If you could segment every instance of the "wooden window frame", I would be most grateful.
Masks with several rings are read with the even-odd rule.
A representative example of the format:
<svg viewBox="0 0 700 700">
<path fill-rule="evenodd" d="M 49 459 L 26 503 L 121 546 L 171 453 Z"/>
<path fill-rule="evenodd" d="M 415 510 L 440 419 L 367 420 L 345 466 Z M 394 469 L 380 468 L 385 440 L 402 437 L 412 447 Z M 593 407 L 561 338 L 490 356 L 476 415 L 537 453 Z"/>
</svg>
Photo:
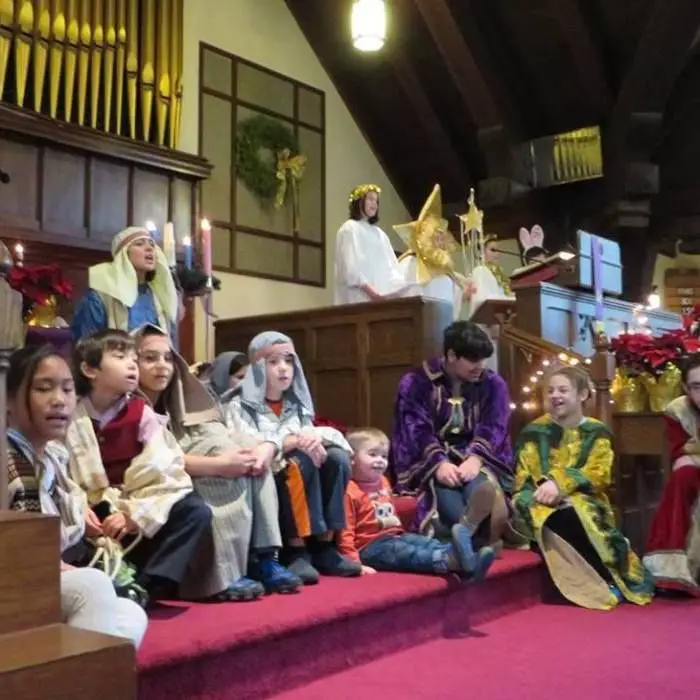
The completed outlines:
<svg viewBox="0 0 700 700">
<path fill-rule="evenodd" d="M 326 115 L 325 92 L 204 42 L 200 42 L 199 59 L 198 151 L 203 152 L 204 95 L 208 95 L 231 103 L 232 132 L 230 162 L 231 167 L 230 200 L 230 221 L 210 220 L 212 228 L 227 230 L 230 236 L 230 258 L 228 266 L 213 261 L 213 270 L 325 289 L 326 283 Z M 322 155 L 321 170 L 321 221 L 320 242 L 302 238 L 297 231 L 286 235 L 237 224 L 237 187 L 241 186 L 235 174 L 236 127 L 239 106 L 273 118 L 279 118 L 292 126 L 295 136 L 299 138 L 299 127 L 320 134 Z M 293 264 L 291 277 L 249 270 L 236 265 L 236 236 L 238 232 L 292 244 Z M 238 68 L 241 64 L 289 83 L 293 85 L 293 113 L 292 117 L 238 98 Z M 231 61 L 231 95 L 227 95 L 216 90 L 205 86 L 204 67 L 205 55 L 208 51 Z M 321 101 L 321 127 L 311 124 L 299 119 L 299 98 L 300 88 L 317 94 Z M 299 251 L 302 246 L 318 249 L 321 253 L 320 281 L 313 281 L 299 277 Z M 199 210 L 202 211 L 204 182 L 199 192 Z"/>
</svg>

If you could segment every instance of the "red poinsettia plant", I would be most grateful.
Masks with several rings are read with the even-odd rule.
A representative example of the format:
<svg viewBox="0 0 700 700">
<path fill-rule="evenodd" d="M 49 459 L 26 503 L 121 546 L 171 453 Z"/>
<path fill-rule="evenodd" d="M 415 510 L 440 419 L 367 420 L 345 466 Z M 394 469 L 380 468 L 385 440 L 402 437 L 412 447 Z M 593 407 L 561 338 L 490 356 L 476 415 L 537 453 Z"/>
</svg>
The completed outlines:
<svg viewBox="0 0 700 700">
<path fill-rule="evenodd" d="M 638 375 L 646 373 L 656 376 L 662 373 L 668 364 L 678 364 L 688 355 L 700 351 L 700 339 L 690 334 L 687 328 L 667 332 L 655 337 L 645 331 L 623 333 L 611 340 L 611 349 L 615 354 L 617 366 L 632 375 Z"/>
<path fill-rule="evenodd" d="M 11 287 L 23 294 L 25 314 L 37 305 L 46 305 L 53 296 L 61 299 L 71 299 L 73 288 L 71 283 L 64 279 L 61 268 L 58 264 L 14 266 L 8 280 Z"/>
</svg>

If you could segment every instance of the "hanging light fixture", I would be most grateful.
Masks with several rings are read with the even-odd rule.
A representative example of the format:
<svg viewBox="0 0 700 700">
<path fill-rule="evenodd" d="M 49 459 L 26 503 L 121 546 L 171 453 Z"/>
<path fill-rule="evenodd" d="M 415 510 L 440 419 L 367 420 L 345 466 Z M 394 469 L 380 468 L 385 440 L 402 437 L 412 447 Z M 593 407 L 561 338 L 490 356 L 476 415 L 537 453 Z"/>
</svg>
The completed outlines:
<svg viewBox="0 0 700 700">
<path fill-rule="evenodd" d="M 372 52 L 380 50 L 383 46 L 386 38 L 386 9 L 384 0 L 355 0 L 352 10 L 351 21 L 351 27 L 353 44 L 359 51 Z"/>
</svg>

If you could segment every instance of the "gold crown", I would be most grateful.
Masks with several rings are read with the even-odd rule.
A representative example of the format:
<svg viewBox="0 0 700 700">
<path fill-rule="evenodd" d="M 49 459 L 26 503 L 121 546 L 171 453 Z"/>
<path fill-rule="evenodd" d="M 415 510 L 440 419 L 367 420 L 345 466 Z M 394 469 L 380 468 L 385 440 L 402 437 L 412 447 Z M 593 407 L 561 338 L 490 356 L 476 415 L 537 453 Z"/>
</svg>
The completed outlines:
<svg viewBox="0 0 700 700">
<path fill-rule="evenodd" d="M 351 203 L 359 200 L 363 198 L 370 192 L 374 192 L 378 195 L 382 194 L 381 193 L 381 189 L 379 186 L 372 184 L 365 184 L 357 186 L 353 189 L 350 195 L 349 202 Z"/>
</svg>

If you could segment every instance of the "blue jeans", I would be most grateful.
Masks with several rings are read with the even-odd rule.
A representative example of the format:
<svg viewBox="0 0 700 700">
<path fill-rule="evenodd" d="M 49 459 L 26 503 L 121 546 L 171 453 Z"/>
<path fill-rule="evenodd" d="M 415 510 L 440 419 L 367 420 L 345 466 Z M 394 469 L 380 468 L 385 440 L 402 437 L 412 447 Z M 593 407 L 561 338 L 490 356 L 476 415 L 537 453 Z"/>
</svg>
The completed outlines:
<svg viewBox="0 0 700 700">
<path fill-rule="evenodd" d="M 287 455 L 289 465 L 275 476 L 279 502 L 280 523 L 283 540 L 287 542 L 294 538 L 306 538 L 340 530 L 345 527 L 344 497 L 351 471 L 349 454 L 338 447 L 328 447 L 326 460 L 320 468 L 316 467 L 308 456 L 300 451 L 295 451 Z"/>
<path fill-rule="evenodd" d="M 443 573 L 447 571 L 447 559 L 452 546 L 425 536 L 413 533 L 405 533 L 401 535 L 393 536 L 389 535 L 381 536 L 363 548 L 360 552 L 360 558 L 363 564 L 379 571 L 388 571 L 426 573 Z"/>
</svg>

